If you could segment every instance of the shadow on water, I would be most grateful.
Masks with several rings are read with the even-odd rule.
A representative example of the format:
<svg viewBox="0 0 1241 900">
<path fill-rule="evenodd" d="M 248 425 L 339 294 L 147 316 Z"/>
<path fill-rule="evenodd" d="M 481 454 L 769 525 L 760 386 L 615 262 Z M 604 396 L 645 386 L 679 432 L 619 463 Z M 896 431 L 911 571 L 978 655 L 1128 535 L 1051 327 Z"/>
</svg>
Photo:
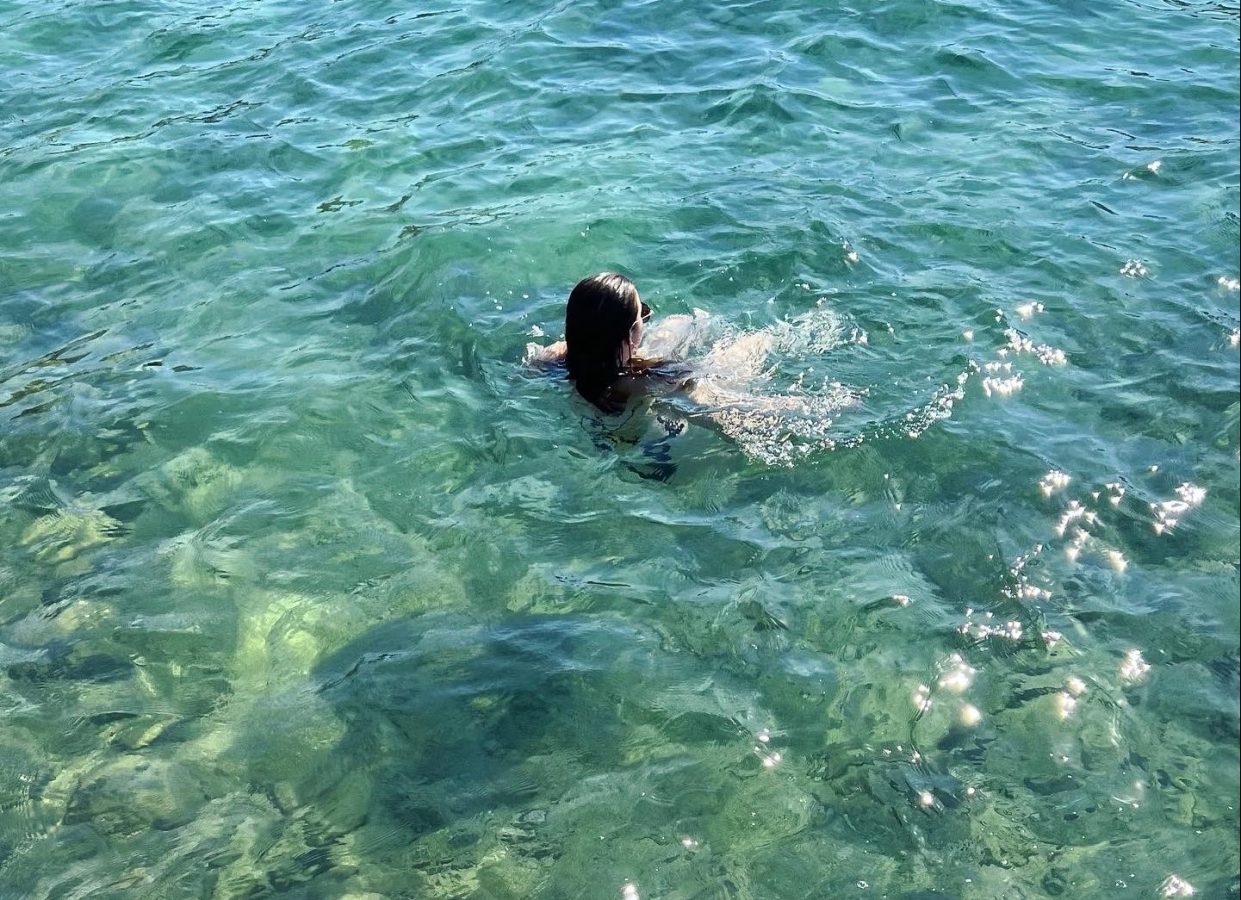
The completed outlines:
<svg viewBox="0 0 1241 900">
<path fill-rule="evenodd" d="M 556 790 L 539 771 L 550 765 L 564 771 L 606 773 L 621 766 L 622 724 L 617 680 L 642 677 L 651 638 L 629 624 L 595 618 L 519 618 L 484 627 L 454 614 L 389 622 L 374 628 L 322 662 L 314 672 L 317 690 L 343 725 L 343 736 L 317 770 L 335 770 L 343 776 L 330 790 L 350 790 L 360 775 L 369 783 L 370 803 L 364 817 L 334 824 L 339 828 L 363 827 L 382 844 L 405 846 L 442 831 L 446 844 L 434 839 L 417 846 L 409 862 L 426 877 L 466 855 L 483 839 L 489 818 L 544 818 L 538 807 L 553 798 Z M 306 784 L 307 793 L 323 786 Z"/>
<path fill-rule="evenodd" d="M 350 731 L 340 747 L 351 759 L 406 770 L 425 783 L 440 783 L 455 819 L 494 805 L 519 801 L 524 790 L 505 791 L 505 771 L 530 756 L 557 748 L 567 756 L 606 765 L 615 758 L 604 738 L 616 724 L 614 715 L 594 713 L 584 721 L 585 710 L 610 707 L 582 696 L 600 692 L 604 682 L 625 665 L 626 648 L 643 639 L 637 629 L 626 624 L 581 618 L 520 619 L 489 627 L 471 625 L 452 615 L 438 621 L 410 620 L 382 625 L 342 649 L 317 668 L 318 692 L 332 704 Z M 467 781 L 485 787 L 464 789 L 451 785 Z"/>
<path fill-rule="evenodd" d="M 315 693 L 339 722 L 340 737 L 291 782 L 290 817 L 316 816 L 334 867 L 324 878 L 340 876 L 347 847 L 352 864 L 364 867 L 371 890 L 396 886 L 426 896 L 582 896 L 584 872 L 620 885 L 626 876 L 619 869 L 626 852 L 654 853 L 688 827 L 724 840 L 728 821 L 752 808 L 755 792 L 780 791 L 779 784 L 755 777 L 764 769 L 747 745 L 753 740 L 735 715 L 747 704 L 738 696 L 723 702 L 715 665 L 687 654 L 670 653 L 653 630 L 610 616 L 512 616 L 490 625 L 449 612 L 380 624 L 324 660 L 312 672 Z M 679 865 L 724 872 L 722 861 L 684 853 Z M 720 810 L 730 786 L 741 797 L 736 809 Z M 267 877 L 272 882 L 297 859 L 272 864 Z M 807 812 L 796 811 L 790 829 L 803 827 Z M 705 765 L 714 756 L 727 761 L 720 770 Z"/>
</svg>

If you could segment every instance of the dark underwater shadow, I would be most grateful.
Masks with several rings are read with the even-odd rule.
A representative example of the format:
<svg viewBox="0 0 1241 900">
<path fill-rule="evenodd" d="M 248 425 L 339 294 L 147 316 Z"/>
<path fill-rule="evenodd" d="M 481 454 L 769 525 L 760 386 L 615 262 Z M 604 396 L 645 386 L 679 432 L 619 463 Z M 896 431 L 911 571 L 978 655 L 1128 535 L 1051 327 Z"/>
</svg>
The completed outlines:
<svg viewBox="0 0 1241 900">
<path fill-rule="evenodd" d="M 651 637 L 619 621 L 567 617 L 515 619 L 483 627 L 455 614 L 390 622 L 371 630 L 320 664 L 314 674 L 317 690 L 345 726 L 345 735 L 331 753 L 356 773 L 365 772 L 372 786 L 368 819 L 400 832 L 405 843 L 440 829 L 461 830 L 459 840 L 469 843 L 472 819 L 488 811 L 525 809 L 555 801 L 554 787 L 537 782 L 528 761 L 539 759 L 538 771 L 550 762 L 569 772 L 600 772 L 619 766 L 622 724 L 618 715 L 619 697 L 608 685 L 618 677 L 641 677 L 635 655 L 649 653 Z"/>
</svg>

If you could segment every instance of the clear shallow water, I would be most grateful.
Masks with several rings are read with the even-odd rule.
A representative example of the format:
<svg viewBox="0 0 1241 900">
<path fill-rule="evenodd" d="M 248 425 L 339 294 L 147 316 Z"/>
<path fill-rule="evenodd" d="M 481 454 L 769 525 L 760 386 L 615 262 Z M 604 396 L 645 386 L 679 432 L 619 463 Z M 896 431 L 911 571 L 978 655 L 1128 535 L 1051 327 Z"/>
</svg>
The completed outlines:
<svg viewBox="0 0 1241 900">
<path fill-rule="evenodd" d="M 1238 894 L 1238 9 L 1221 3 L 955 5 L 911 0 L 832 10 L 796 3 L 402 7 L 388 3 L 52 6 L 0 3 L 0 893 L 7 897 L 1038 897 Z M 701 308 L 728 334 L 783 333 L 754 392 L 775 397 L 795 384 L 834 419 L 706 427 L 695 417 L 654 478 L 641 440 L 657 410 L 641 409 L 612 437 L 562 385 L 517 365 L 534 328 L 555 337 L 568 287 L 604 267 L 626 270 L 661 315 Z"/>
</svg>

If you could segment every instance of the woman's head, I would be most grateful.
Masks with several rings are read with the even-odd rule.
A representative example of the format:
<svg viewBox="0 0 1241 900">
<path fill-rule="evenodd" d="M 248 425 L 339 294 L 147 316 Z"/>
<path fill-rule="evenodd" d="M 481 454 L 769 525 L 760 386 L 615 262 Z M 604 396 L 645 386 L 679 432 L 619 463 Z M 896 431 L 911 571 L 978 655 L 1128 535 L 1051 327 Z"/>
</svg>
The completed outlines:
<svg viewBox="0 0 1241 900">
<path fill-rule="evenodd" d="M 573 289 L 567 302 L 565 323 L 566 367 L 582 393 L 588 397 L 604 389 L 623 373 L 641 340 L 644 322 L 651 312 L 642 301 L 634 284 L 625 276 L 615 273 L 601 273 L 582 280 Z"/>
</svg>

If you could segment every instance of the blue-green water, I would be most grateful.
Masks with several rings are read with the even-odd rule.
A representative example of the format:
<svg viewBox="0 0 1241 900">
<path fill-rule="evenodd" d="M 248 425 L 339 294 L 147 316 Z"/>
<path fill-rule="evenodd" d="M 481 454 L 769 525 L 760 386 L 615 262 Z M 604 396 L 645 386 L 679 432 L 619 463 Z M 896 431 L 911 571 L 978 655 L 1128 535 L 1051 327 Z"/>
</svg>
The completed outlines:
<svg viewBox="0 0 1241 900">
<path fill-rule="evenodd" d="M 0 0 L 0 897 L 825 898 L 1238 896 L 1239 10 L 1234 2 L 957 3 L 901 0 L 832 8 L 803 2 L 567 4 L 40 3 Z M 670 399 L 604 424 L 559 381 L 521 368 L 525 343 L 556 338 L 568 289 L 585 274 L 624 270 L 661 315 L 706 310 L 713 330 L 699 361 L 752 334 L 778 336 L 745 389 L 770 416 Z M 688 415 L 689 427 L 653 454 L 656 414 Z"/>
</svg>

